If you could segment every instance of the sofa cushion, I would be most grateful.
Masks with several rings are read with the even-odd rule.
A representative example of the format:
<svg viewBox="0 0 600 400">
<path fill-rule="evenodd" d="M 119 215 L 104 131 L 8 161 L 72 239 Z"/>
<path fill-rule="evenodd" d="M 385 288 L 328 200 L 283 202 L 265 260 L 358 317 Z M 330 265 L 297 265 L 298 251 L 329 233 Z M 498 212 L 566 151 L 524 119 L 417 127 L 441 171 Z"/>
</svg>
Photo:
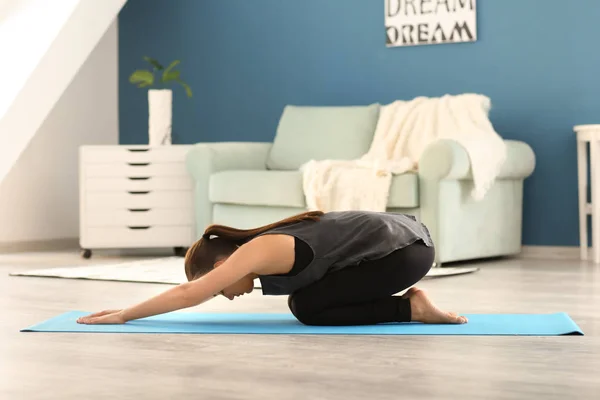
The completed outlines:
<svg viewBox="0 0 600 400">
<path fill-rule="evenodd" d="M 418 175 L 415 173 L 406 173 L 398 175 L 393 175 L 388 198 L 388 208 L 410 208 L 419 207 L 419 184 Z"/>
<path fill-rule="evenodd" d="M 241 204 L 246 205 L 275 206 L 305 207 L 302 182 L 302 174 L 298 171 L 230 170 L 215 173 L 211 175 L 209 183 L 209 198 L 211 202 L 216 203 Z"/>
<path fill-rule="evenodd" d="M 302 183 L 302 174 L 298 171 L 280 171 L 230 170 L 215 173 L 211 175 L 209 185 L 209 198 L 211 202 L 217 203 L 260 206 L 297 207 L 306 207 Z M 413 208 L 419 206 L 418 187 L 418 177 L 414 172 L 393 176 L 388 202 L 388 208 Z"/>
<path fill-rule="evenodd" d="M 297 170 L 305 163 L 311 160 L 323 160 L 328 159 L 349 160 L 358 158 L 369 150 L 375 130 L 379 114 L 379 103 L 366 106 L 325 106 L 321 107 L 288 105 L 284 108 L 267 162 L 267 168 L 273 170 Z"/>
</svg>

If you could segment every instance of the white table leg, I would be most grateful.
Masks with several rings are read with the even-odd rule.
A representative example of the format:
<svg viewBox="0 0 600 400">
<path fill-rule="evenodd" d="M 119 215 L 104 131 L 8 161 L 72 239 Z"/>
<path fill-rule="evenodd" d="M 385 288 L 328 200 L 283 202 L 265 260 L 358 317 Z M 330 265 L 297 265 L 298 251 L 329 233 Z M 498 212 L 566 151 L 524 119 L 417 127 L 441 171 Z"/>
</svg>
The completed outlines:
<svg viewBox="0 0 600 400">
<path fill-rule="evenodd" d="M 592 231 L 593 255 L 594 263 L 600 263 L 600 142 L 592 140 L 590 143 L 591 155 L 591 180 L 592 202 Z"/>
<path fill-rule="evenodd" d="M 577 148 L 578 172 L 578 188 L 579 210 L 579 227 L 580 249 L 580 256 L 581 260 L 587 260 L 588 252 L 587 217 L 587 179 L 588 181 L 587 172 L 588 163 L 587 154 L 587 142 L 583 141 L 577 141 Z"/>
</svg>

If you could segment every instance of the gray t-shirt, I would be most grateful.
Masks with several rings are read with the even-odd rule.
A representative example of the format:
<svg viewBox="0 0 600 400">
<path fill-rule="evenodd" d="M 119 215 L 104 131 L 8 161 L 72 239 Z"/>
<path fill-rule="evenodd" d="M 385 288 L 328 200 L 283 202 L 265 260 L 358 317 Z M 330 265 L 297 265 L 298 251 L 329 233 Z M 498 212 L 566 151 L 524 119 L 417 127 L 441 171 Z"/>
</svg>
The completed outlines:
<svg viewBox="0 0 600 400">
<path fill-rule="evenodd" d="M 324 275 L 344 268 L 357 265 L 361 262 L 379 259 L 395 251 L 420 240 L 426 245 L 432 247 L 433 243 L 427 228 L 414 217 L 409 215 L 385 212 L 355 211 L 326 212 L 318 221 L 303 221 L 290 225 L 272 229 L 262 234 L 284 234 L 293 236 L 305 242 L 312 250 L 314 256 L 312 262 L 296 275 L 267 275 L 259 276 L 262 286 L 263 294 L 272 295 L 290 294 L 301 288 L 321 279 Z"/>
</svg>

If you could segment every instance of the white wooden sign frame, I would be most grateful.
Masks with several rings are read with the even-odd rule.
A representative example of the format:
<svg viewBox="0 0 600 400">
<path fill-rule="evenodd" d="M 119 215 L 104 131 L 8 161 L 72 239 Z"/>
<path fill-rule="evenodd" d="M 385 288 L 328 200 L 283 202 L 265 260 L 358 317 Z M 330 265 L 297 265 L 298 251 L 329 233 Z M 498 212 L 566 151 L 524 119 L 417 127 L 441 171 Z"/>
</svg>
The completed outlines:
<svg viewBox="0 0 600 400">
<path fill-rule="evenodd" d="M 453 43 L 472 42 L 477 41 L 476 0 L 385 0 L 386 47 L 395 47 Z"/>
</svg>

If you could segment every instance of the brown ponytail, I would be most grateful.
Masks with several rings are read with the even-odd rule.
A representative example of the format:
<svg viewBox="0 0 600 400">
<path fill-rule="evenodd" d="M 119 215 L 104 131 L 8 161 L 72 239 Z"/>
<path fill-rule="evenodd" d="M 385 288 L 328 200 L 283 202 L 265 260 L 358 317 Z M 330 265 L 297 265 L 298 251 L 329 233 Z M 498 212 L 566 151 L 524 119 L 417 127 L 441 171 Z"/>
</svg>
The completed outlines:
<svg viewBox="0 0 600 400">
<path fill-rule="evenodd" d="M 216 262 L 229 256 L 240 246 L 246 243 L 259 235 L 272 229 L 296 223 L 302 221 L 317 221 L 324 213 L 320 211 L 312 211 L 296 215 L 268 225 L 257 228 L 244 230 L 221 225 L 210 225 L 205 231 L 201 239 L 195 242 L 186 253 L 185 262 L 185 271 L 188 281 L 197 279 L 211 270 Z"/>
</svg>

